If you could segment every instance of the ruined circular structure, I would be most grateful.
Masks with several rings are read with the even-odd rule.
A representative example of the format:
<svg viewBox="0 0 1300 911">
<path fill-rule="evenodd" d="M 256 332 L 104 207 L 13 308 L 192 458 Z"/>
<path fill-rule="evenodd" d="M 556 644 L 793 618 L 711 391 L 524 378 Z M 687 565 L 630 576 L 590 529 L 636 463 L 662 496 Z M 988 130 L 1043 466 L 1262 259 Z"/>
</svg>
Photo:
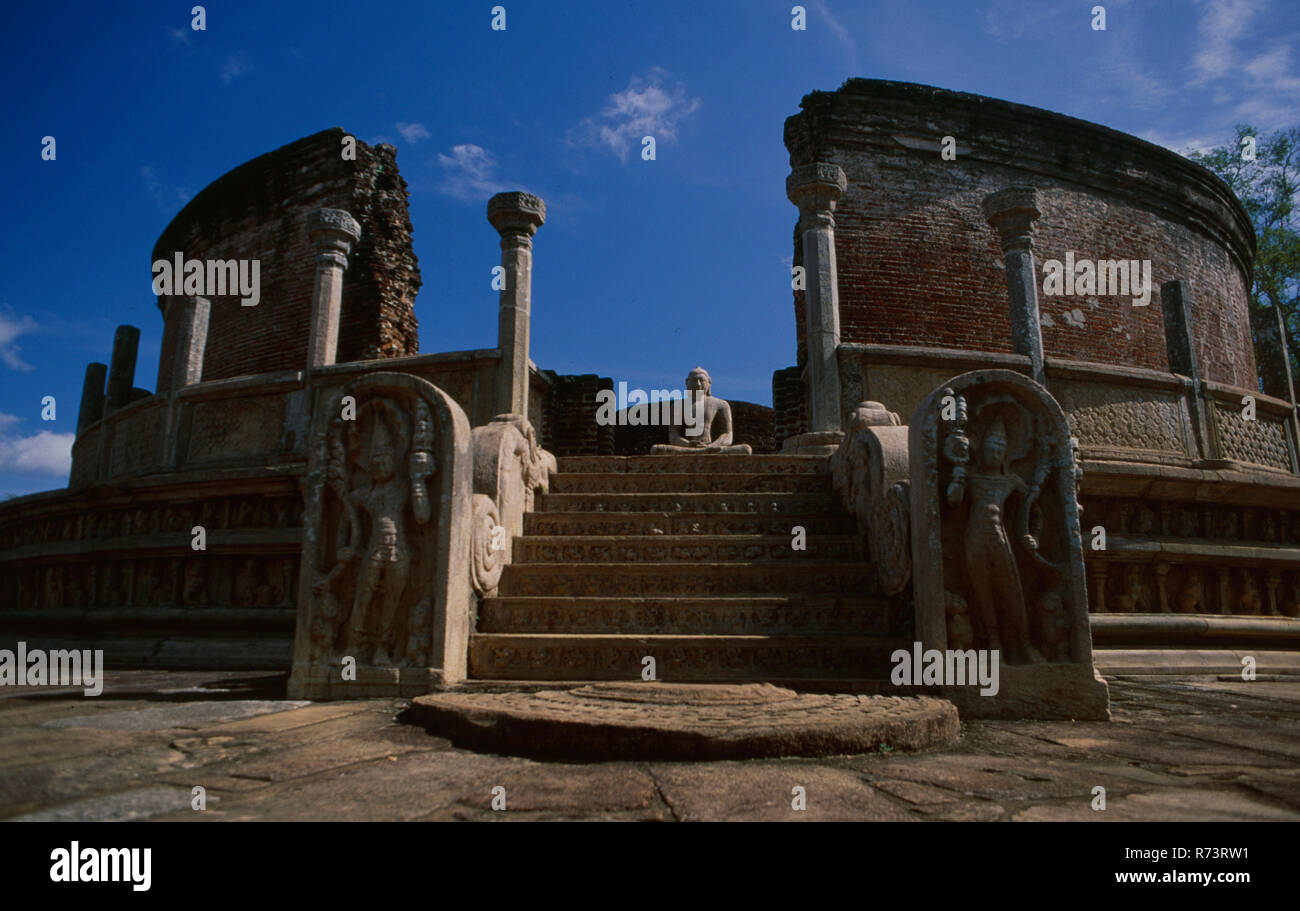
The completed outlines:
<svg viewBox="0 0 1300 911">
<path fill-rule="evenodd" d="M 246 307 L 233 290 L 204 289 L 211 308 L 201 376 L 209 380 L 297 369 L 303 354 L 295 341 L 306 336 L 311 317 L 312 287 L 316 264 L 307 216 L 320 208 L 346 211 L 366 227 L 353 247 L 344 278 L 337 359 L 343 362 L 418 354 L 418 328 L 412 305 L 422 282 L 411 239 L 406 185 L 396 166 L 394 146 L 384 144 L 369 146 L 336 127 L 308 136 L 238 166 L 204 188 L 172 219 L 155 244 L 152 261 L 169 261 L 179 254 L 187 261 L 259 261 L 259 301 Z M 165 330 L 158 391 L 168 390 L 176 332 Z M 160 295 L 159 306 L 172 330 L 171 296 Z"/>
<path fill-rule="evenodd" d="M 199 194 L 171 221 L 154 250 L 165 327 L 155 391 L 135 387 L 136 328 L 120 327 L 111 364 L 88 367 L 68 488 L 0 503 L 0 634 L 33 642 L 110 642 L 121 665 L 295 668 L 289 687 L 309 699 L 418 694 L 465 679 L 509 684 L 636 680 L 651 657 L 669 680 L 879 693 L 898 650 L 943 638 L 991 652 L 976 623 L 943 623 L 1000 604 L 1017 604 L 1018 665 L 1048 664 L 1040 682 L 1009 664 L 1001 695 L 960 709 L 995 716 L 1106 717 L 1106 695 L 1092 671 L 1225 671 L 1249 648 L 1262 673 L 1300 667 L 1300 460 L 1285 349 L 1247 307 L 1254 239 L 1247 215 L 1223 183 L 1199 166 L 1135 138 L 1047 111 L 925 86 L 852 79 L 836 92 L 813 92 L 785 127 L 793 172 L 785 190 L 800 212 L 795 261 L 808 275 L 795 295 L 798 363 L 773 374 L 773 410 L 732 402 L 735 452 L 636 456 L 668 441 L 667 428 L 599 418 L 613 380 L 539 371 L 528 356 L 533 232 L 545 243 L 545 203 L 527 193 L 501 194 L 486 208 L 504 271 L 495 348 L 416 355 L 413 298 L 419 285 L 405 190 L 390 146 L 371 147 L 334 128 L 237 166 Z M 1045 553 L 1000 552 L 994 596 L 972 591 L 959 563 L 979 556 L 964 509 L 1019 509 L 1009 492 L 1018 482 L 1028 503 L 1022 528 L 987 521 L 982 541 L 1031 540 Z M 971 415 L 939 433 L 918 406 L 945 400 L 945 390 L 964 396 Z M 519 702 L 525 715 L 605 698 L 586 691 Z M 943 565 L 952 566 L 922 605 L 912 567 Z M 1046 698 L 1065 665 L 1089 697 Z M 614 689 L 626 710 L 648 717 L 659 709 Z M 617 724 L 591 740 L 621 750 Z M 850 732 L 833 749 L 870 748 Z M 754 711 L 780 713 L 785 702 L 770 699 Z M 783 749 L 780 732 L 753 751 Z"/>
<path fill-rule="evenodd" d="M 1012 185 L 1036 187 L 1040 212 L 1032 238 L 1040 264 L 1051 259 L 1150 263 L 1149 285 L 1142 291 L 1111 294 L 1088 292 L 1041 298 L 1043 346 L 1047 357 L 1169 371 L 1159 285 L 1178 278 L 1193 289 L 1194 344 L 1205 380 L 1252 388 L 1257 380 L 1247 307 L 1255 239 L 1248 215 L 1227 186 L 1204 168 L 1173 152 L 1115 130 L 1037 108 L 929 86 L 852 78 L 837 91 L 805 95 L 800 112 L 786 121 L 785 140 L 793 169 L 824 161 L 842 167 L 848 183 L 835 211 L 841 338 L 844 343 L 1012 353 L 1001 250 L 980 209 L 983 197 Z M 802 344 L 804 316 L 801 301 L 795 315 Z"/>
</svg>

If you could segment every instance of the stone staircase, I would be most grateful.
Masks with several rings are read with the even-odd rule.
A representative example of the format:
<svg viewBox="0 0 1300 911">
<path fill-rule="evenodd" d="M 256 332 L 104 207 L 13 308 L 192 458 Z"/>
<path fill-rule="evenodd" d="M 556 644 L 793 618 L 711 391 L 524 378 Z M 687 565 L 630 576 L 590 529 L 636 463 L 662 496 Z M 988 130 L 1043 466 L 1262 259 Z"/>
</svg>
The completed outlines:
<svg viewBox="0 0 1300 911">
<path fill-rule="evenodd" d="M 544 681 L 641 680 L 644 657 L 654 657 L 657 679 L 664 682 L 763 681 L 791 685 L 833 680 L 867 690 L 886 688 L 890 653 L 911 641 L 899 634 L 894 599 L 874 597 L 872 572 L 852 519 L 832 495 L 827 457 L 774 455 L 562 457 L 549 490 L 525 518 L 524 535 L 513 542 L 513 562 L 504 570 L 497 596 L 482 600 L 469 651 L 470 680 L 532 682 Z M 805 527 L 807 550 L 791 549 L 793 526 Z"/>
</svg>

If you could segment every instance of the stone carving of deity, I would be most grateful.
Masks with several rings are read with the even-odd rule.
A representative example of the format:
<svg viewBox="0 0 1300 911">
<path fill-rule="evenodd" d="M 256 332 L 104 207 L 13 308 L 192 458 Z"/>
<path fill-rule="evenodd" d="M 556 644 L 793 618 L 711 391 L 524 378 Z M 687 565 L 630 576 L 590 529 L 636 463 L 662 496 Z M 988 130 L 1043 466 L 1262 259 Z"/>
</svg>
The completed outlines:
<svg viewBox="0 0 1300 911">
<path fill-rule="evenodd" d="M 433 423 L 427 406 L 422 401 L 417 404 L 413 433 L 407 413 L 392 400 L 378 398 L 363 413 L 370 416 L 369 447 L 362 445 L 361 432 L 341 421 L 334 423 L 329 440 L 329 485 L 341 500 L 342 516 L 335 566 L 314 584 L 318 592 L 331 594 L 332 607 L 324 612 L 324 619 L 338 619 L 339 608 L 346 606 L 347 594 L 338 584 L 344 569 L 352 568 L 351 608 L 346 621 L 346 648 L 361 661 L 379 666 L 399 665 L 406 659 L 408 631 L 400 609 L 406 600 L 413 561 L 406 523 L 407 507 L 417 524 L 427 524 L 433 512 L 425 482 L 435 471 L 432 455 Z M 333 627 L 321 635 L 333 636 Z"/>
<path fill-rule="evenodd" d="M 1038 539 L 1030 530 L 1035 504 L 1050 467 L 1050 438 L 1033 439 L 1027 415 L 1011 402 L 991 402 L 984 412 L 983 433 L 972 442 L 967 432 L 966 402 L 959 396 L 956 425 L 944 441 L 944 457 L 954 466 L 945 497 L 952 508 L 965 503 L 968 508 L 962 543 L 968 589 L 965 596 L 974 607 L 975 620 L 982 624 L 987 648 L 1002 650 L 1006 660 L 1014 665 L 1048 661 L 1035 643 L 1025 585 L 1023 564 L 1036 561 L 1051 569 L 1051 564 L 1038 555 Z M 1029 482 L 1011 467 L 1008 421 L 1019 430 L 1024 443 L 1037 449 Z"/>
</svg>

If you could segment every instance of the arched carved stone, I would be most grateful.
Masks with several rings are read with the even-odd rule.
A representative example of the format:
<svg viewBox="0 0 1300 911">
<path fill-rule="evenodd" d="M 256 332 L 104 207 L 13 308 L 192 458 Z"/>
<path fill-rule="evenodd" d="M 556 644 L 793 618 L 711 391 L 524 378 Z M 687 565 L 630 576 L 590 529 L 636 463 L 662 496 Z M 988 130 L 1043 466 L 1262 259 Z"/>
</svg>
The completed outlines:
<svg viewBox="0 0 1300 911">
<path fill-rule="evenodd" d="M 905 590 L 911 578 L 910 513 L 908 499 L 908 429 L 899 425 L 899 416 L 876 402 L 863 402 L 850 414 L 845 438 L 831 459 L 833 484 L 844 505 L 857 519 L 859 530 L 864 534 L 878 584 L 884 594 L 895 595 Z"/>
<path fill-rule="evenodd" d="M 497 506 L 489 496 L 476 492 L 473 496 L 473 514 L 470 553 L 470 575 L 474 591 L 480 596 L 489 596 L 495 593 L 507 559 L 507 549 L 505 529 L 501 525 Z"/>
<path fill-rule="evenodd" d="M 1039 383 L 1011 370 L 984 370 L 959 375 L 932 392 L 916 409 L 909 427 L 913 577 L 918 635 L 926 649 L 946 650 L 953 625 L 969 625 L 974 648 L 998 651 L 1001 682 L 997 695 L 980 696 L 978 688 L 948 686 L 946 694 L 969 717 L 1107 718 L 1108 688 L 1094 671 L 1077 493 L 1078 466 L 1067 420 L 1059 404 Z M 949 618 L 951 604 L 965 603 L 966 617 Z"/>
<path fill-rule="evenodd" d="M 472 592 L 468 575 L 473 467 L 468 421 L 455 401 L 427 381 L 401 373 L 374 373 L 323 396 L 314 420 L 309 469 L 304 482 L 305 502 L 297 629 L 289 691 L 293 698 L 345 698 L 423 693 L 436 683 L 464 679 Z M 346 659 L 353 659 L 355 679 L 345 677 Z"/>
</svg>

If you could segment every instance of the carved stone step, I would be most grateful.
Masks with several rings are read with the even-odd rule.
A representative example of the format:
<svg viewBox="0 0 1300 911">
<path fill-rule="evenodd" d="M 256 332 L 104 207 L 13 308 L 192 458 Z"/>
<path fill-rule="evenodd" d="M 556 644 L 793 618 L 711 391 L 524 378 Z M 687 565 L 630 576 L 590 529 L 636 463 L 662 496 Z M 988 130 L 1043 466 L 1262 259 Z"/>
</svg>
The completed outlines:
<svg viewBox="0 0 1300 911">
<path fill-rule="evenodd" d="M 643 658 L 654 657 L 657 680 L 668 682 L 724 680 L 759 681 L 787 678 L 887 678 L 891 652 L 909 645 L 900 639 L 881 637 L 835 636 L 806 637 L 626 635 L 585 636 L 496 634 L 476 634 L 469 642 L 469 674 L 476 679 L 554 680 L 642 680 Z"/>
<path fill-rule="evenodd" d="M 857 537 L 804 534 L 804 550 L 792 550 L 793 536 L 787 532 L 783 535 L 689 535 L 679 536 L 657 535 L 592 536 L 588 537 L 558 536 L 525 536 L 514 539 L 512 552 L 514 563 L 600 563 L 623 562 L 646 563 L 746 562 L 779 561 L 786 564 L 800 560 L 828 561 L 833 560 L 858 561 L 866 559 L 863 543 Z"/>
<path fill-rule="evenodd" d="M 829 473 L 829 458 L 825 456 L 809 456 L 761 454 L 748 456 L 740 455 L 612 456 L 590 456 L 562 457 L 558 459 L 558 470 L 561 474 L 570 472 L 611 473 L 620 472 L 682 474 L 758 473 L 777 475 L 813 475 Z"/>
<path fill-rule="evenodd" d="M 885 599 L 834 597 L 789 597 L 757 596 L 746 598 L 590 598 L 502 597 L 485 599 L 479 606 L 478 630 L 482 633 L 620 634 L 643 633 L 673 635 L 889 635 L 892 604 Z"/>
<path fill-rule="evenodd" d="M 822 493 L 830 491 L 830 476 L 823 474 L 786 475 L 766 473 L 628 473 L 613 472 L 609 473 L 558 473 L 550 481 L 550 491 L 554 494 L 577 493 L 692 493 L 696 492 L 751 493 L 786 492 L 791 493 Z"/>
<path fill-rule="evenodd" d="M 831 493 L 658 493 L 636 494 L 570 494 L 548 493 L 537 498 L 536 509 L 540 512 L 652 512 L 679 513 L 683 512 L 781 514 L 793 512 L 823 512 L 834 514 L 842 512 Z"/>
<path fill-rule="evenodd" d="M 584 513 L 532 512 L 524 515 L 524 535 L 776 535 L 790 536 L 792 527 L 798 525 L 804 527 L 810 540 L 817 535 L 853 535 L 856 531 L 855 519 L 844 513 L 732 514 L 720 513 Z"/>
<path fill-rule="evenodd" d="M 868 595 L 874 592 L 873 572 L 866 563 L 818 563 L 792 561 L 777 563 L 706 563 L 684 564 L 645 563 L 567 564 L 514 564 L 506 566 L 501 578 L 498 595 L 503 596 L 653 596 L 675 597 L 732 596 L 746 594 L 845 594 Z"/>
</svg>

